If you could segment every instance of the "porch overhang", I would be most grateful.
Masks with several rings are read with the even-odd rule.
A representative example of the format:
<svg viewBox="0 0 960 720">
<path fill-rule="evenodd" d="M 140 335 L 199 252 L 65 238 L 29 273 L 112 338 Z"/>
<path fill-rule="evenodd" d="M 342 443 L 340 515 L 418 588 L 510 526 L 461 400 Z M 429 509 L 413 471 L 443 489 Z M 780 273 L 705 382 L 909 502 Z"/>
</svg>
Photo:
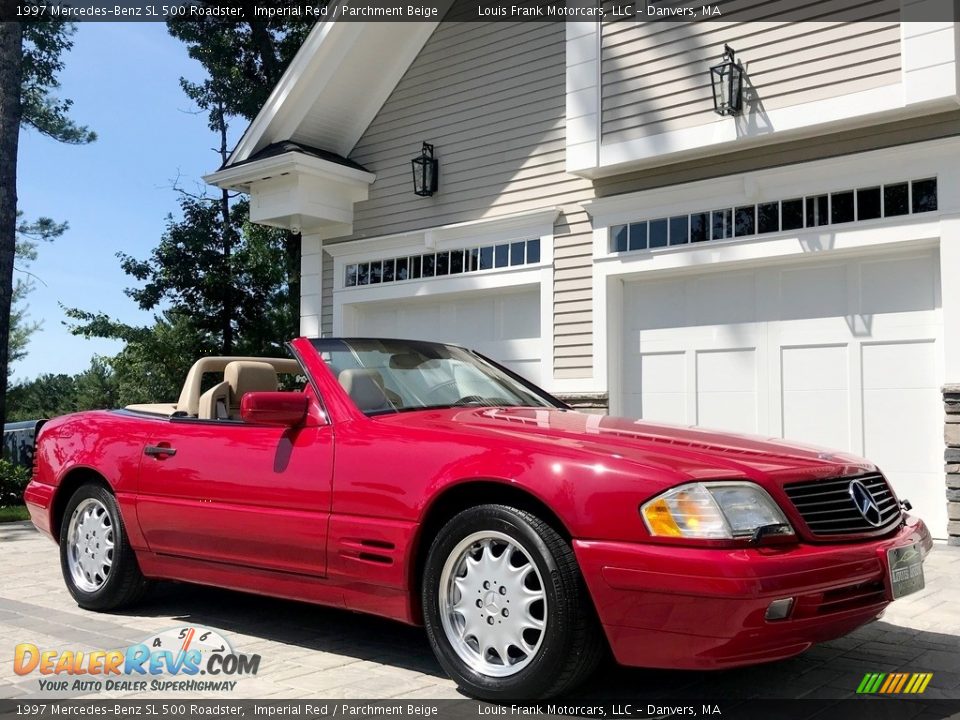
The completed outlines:
<svg viewBox="0 0 960 720">
<path fill-rule="evenodd" d="M 205 181 L 220 188 L 250 194 L 250 219 L 254 222 L 286 229 L 300 233 L 331 237 L 351 234 L 354 214 L 354 204 L 367 199 L 370 185 L 377 178 L 373 173 L 297 151 L 291 151 L 227 167 L 204 177 Z"/>
</svg>

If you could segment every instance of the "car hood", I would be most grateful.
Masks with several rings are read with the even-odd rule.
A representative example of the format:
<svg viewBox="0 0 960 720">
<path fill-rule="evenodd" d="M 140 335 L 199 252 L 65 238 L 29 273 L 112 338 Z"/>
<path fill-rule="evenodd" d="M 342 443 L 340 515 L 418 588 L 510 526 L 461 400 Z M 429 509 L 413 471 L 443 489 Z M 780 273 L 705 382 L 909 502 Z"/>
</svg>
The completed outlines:
<svg viewBox="0 0 960 720">
<path fill-rule="evenodd" d="M 384 416 L 409 427 L 420 425 L 468 434 L 495 434 L 516 443 L 535 444 L 542 450 L 549 448 L 566 457 L 574 454 L 591 456 L 592 461 L 640 466 L 658 474 L 666 472 L 683 480 L 700 480 L 737 477 L 785 481 L 844 476 L 874 471 L 875 467 L 866 460 L 846 453 L 770 438 L 681 426 L 668 425 L 626 418 L 588 414 L 569 409 L 519 408 L 458 408 Z"/>
</svg>

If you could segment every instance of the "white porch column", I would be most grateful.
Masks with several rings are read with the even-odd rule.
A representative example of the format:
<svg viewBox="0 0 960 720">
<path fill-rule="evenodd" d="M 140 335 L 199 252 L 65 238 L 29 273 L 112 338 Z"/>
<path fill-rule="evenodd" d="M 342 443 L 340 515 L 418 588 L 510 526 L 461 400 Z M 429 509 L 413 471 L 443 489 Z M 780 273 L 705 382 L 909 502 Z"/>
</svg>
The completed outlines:
<svg viewBox="0 0 960 720">
<path fill-rule="evenodd" d="M 301 275 L 300 298 L 300 334 L 309 337 L 319 337 L 321 333 L 322 262 L 322 235 L 305 235 L 301 238 Z"/>
</svg>

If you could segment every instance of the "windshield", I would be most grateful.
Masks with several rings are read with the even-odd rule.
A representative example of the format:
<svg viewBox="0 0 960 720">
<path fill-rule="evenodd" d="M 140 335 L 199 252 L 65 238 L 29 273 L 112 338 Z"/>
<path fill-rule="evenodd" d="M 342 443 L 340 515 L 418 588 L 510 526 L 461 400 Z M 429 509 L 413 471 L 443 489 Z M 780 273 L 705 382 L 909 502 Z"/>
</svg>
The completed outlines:
<svg viewBox="0 0 960 720">
<path fill-rule="evenodd" d="M 340 383 L 360 410 L 368 415 L 460 406 L 492 406 L 563 407 L 560 403 L 527 382 L 472 352 L 458 347 L 418 341 L 362 339 L 316 339 L 311 342 Z"/>
</svg>

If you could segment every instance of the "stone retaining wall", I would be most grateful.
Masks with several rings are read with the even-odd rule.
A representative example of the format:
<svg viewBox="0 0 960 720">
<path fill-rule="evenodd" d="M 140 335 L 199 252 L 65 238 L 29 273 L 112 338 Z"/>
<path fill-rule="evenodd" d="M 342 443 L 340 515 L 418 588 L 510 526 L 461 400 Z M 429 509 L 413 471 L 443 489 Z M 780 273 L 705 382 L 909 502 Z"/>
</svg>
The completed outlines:
<svg viewBox="0 0 960 720">
<path fill-rule="evenodd" d="M 945 455 L 946 494 L 948 513 L 948 541 L 950 545 L 960 546 L 960 384 L 944 385 L 943 392 L 945 411 L 944 437 L 946 446 Z"/>
</svg>

